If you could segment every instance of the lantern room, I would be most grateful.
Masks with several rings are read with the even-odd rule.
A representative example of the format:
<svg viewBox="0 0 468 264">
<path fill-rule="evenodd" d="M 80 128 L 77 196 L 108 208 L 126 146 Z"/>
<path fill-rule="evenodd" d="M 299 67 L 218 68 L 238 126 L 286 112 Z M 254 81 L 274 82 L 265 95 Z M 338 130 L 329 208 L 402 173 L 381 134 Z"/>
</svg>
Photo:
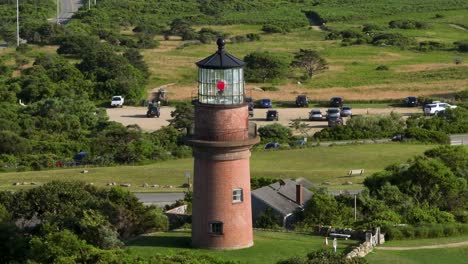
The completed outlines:
<svg viewBox="0 0 468 264">
<path fill-rule="evenodd" d="M 224 39 L 219 38 L 217 41 L 218 51 L 212 55 L 196 63 L 198 67 L 198 102 L 202 104 L 225 105 L 236 105 L 244 103 L 244 82 L 243 67 L 245 63 L 224 50 L 225 43 Z"/>
</svg>

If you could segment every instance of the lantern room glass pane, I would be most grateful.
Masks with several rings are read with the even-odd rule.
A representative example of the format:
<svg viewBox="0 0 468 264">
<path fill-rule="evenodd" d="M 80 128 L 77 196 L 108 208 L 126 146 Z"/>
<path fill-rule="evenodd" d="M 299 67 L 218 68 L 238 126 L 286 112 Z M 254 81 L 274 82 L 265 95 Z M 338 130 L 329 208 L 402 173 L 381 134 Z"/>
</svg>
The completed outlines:
<svg viewBox="0 0 468 264">
<path fill-rule="evenodd" d="M 226 105 L 239 104 L 243 103 L 244 92 L 243 68 L 219 69 L 211 69 L 199 68 L 198 87 L 198 98 L 200 103 L 209 104 L 215 104 Z M 218 87 L 220 82 L 224 83 Z"/>
</svg>

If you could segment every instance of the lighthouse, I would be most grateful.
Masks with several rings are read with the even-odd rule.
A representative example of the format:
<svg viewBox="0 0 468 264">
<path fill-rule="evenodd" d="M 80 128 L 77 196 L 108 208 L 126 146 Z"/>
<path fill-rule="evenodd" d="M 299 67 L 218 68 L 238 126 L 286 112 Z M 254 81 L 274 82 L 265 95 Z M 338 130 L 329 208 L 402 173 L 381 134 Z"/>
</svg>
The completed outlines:
<svg viewBox="0 0 468 264">
<path fill-rule="evenodd" d="M 193 148 L 194 158 L 194 173 L 192 211 L 192 247 L 223 250 L 246 248 L 253 245 L 250 179 L 250 158 L 252 146 L 259 142 L 255 125 L 248 120 L 248 104 L 245 100 L 244 76 L 243 72 L 244 62 L 225 51 L 225 42 L 222 38 L 217 40 L 218 49 L 214 54 L 196 63 L 198 70 L 198 99 L 195 104 L 195 113 L 193 134 L 187 138 L 186 143 Z"/>
</svg>

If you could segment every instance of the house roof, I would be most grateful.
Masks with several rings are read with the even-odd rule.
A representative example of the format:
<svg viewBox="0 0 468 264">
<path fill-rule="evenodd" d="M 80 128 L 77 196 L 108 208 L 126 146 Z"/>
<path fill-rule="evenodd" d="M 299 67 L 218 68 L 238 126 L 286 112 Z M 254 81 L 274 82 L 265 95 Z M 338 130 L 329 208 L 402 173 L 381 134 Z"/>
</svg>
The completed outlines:
<svg viewBox="0 0 468 264">
<path fill-rule="evenodd" d="M 252 195 L 256 198 L 261 200 L 267 204 L 273 209 L 283 215 L 289 214 L 293 212 L 298 208 L 302 206 L 296 203 L 296 184 L 302 184 L 302 190 L 303 202 L 307 201 L 311 198 L 313 194 L 306 186 L 315 186 L 308 181 L 304 179 L 300 179 L 296 180 L 287 179 L 283 181 L 285 185 L 282 185 L 278 182 L 272 184 L 252 191 Z"/>
</svg>

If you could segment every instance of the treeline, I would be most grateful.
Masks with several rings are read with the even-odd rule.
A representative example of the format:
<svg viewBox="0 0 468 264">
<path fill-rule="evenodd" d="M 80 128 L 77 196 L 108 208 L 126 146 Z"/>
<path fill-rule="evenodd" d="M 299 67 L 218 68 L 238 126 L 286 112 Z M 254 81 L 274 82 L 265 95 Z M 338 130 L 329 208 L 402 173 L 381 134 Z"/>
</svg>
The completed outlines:
<svg viewBox="0 0 468 264">
<path fill-rule="evenodd" d="M 124 242 L 144 233 L 168 230 L 168 219 L 159 208 L 152 206 L 145 206 L 132 194 L 119 188 L 101 189 L 83 183 L 71 182 L 52 182 L 34 189 L 12 193 L 8 192 L 0 192 L 0 263 L 7 263 L 181 263 L 211 263 L 215 264 L 230 263 L 207 256 L 184 253 L 175 256 L 165 255 L 159 255 L 151 257 L 142 257 L 133 255 L 123 250 Z"/>
<path fill-rule="evenodd" d="M 151 133 L 144 132 L 137 126 L 126 127 L 118 123 L 108 121 L 104 109 L 96 107 L 97 102 L 104 102 L 108 103 L 112 95 L 124 95 L 127 103 L 138 102 L 144 92 L 144 84 L 148 75 L 148 69 L 139 52 L 134 49 L 128 49 L 119 54 L 107 44 L 90 37 L 74 37 L 65 38 L 58 52 L 80 62 L 73 64 L 62 56 L 38 55 L 31 67 L 18 66 L 21 75 L 12 76 L 14 68 L 0 62 L 0 166 L 2 170 L 37 170 L 65 165 L 82 164 L 106 165 L 136 163 L 148 160 L 163 160 L 176 157 L 186 157 L 191 155 L 191 150 L 182 143 L 182 128 L 176 124 Z M 86 152 L 85 158 L 79 160 L 73 159 L 78 152 Z M 16 56 L 23 56 L 20 50 Z"/>
<path fill-rule="evenodd" d="M 357 228 L 370 228 L 378 226 L 389 228 L 399 224 L 406 224 L 415 225 L 468 223 L 467 205 L 468 199 L 468 151 L 462 147 L 445 146 L 426 151 L 424 155 L 415 157 L 404 164 L 396 164 L 389 166 L 383 171 L 374 174 L 364 180 L 365 191 L 357 196 L 357 221 L 354 220 L 354 197 L 349 195 L 331 196 L 325 192 L 316 192 L 309 201 L 305 203 L 304 211 L 296 213 L 302 220 L 296 225 L 297 229 L 309 229 L 315 225 L 350 226 Z M 466 233 L 468 228 L 461 228 L 461 233 Z"/>
</svg>

